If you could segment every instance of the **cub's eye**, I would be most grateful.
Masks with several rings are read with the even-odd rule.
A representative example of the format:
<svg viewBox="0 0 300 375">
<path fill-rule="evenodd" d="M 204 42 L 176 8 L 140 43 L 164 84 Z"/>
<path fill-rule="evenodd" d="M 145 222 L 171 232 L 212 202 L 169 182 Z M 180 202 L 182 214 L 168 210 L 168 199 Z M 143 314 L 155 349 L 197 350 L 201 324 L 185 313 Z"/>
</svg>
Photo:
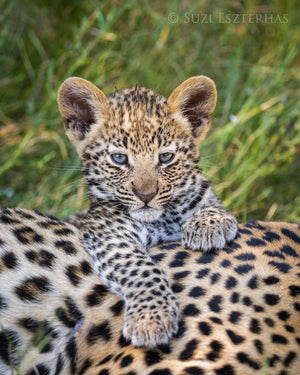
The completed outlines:
<svg viewBox="0 0 300 375">
<path fill-rule="evenodd" d="M 175 154 L 168 152 L 164 152 L 166 153 L 162 153 L 159 155 L 159 159 L 160 163 L 168 163 L 172 161 L 175 155 Z"/>
<path fill-rule="evenodd" d="M 116 164 L 123 165 L 128 163 L 128 159 L 127 155 L 119 153 L 115 153 L 117 154 L 111 154 L 111 157 L 112 161 L 116 163 Z"/>
</svg>

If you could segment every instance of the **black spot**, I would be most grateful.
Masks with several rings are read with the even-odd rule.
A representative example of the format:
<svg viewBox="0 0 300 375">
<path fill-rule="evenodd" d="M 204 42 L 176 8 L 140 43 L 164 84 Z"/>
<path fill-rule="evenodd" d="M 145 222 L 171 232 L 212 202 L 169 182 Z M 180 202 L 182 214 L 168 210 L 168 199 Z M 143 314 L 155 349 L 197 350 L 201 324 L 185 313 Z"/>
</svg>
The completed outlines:
<svg viewBox="0 0 300 375">
<path fill-rule="evenodd" d="M 294 308 L 296 311 L 300 311 L 300 303 L 294 303 Z"/>
<path fill-rule="evenodd" d="M 210 317 L 209 319 L 213 322 L 217 324 L 223 325 L 221 324 L 223 324 L 221 319 L 220 319 L 216 317 Z"/>
<path fill-rule="evenodd" d="M 16 332 L 11 330 L 5 330 L 1 332 L 0 333 L 0 356 L 4 362 L 9 366 L 12 362 L 12 357 L 11 359 L 12 353 L 16 353 L 18 342 L 18 336 Z"/>
<path fill-rule="evenodd" d="M 197 263 L 202 264 L 208 264 L 214 261 L 215 257 L 216 254 L 212 253 L 206 253 L 208 252 L 204 253 L 201 256 L 197 261 Z"/>
<path fill-rule="evenodd" d="M 245 306 L 250 306 L 252 303 L 251 299 L 247 296 L 243 297 L 242 301 Z"/>
<path fill-rule="evenodd" d="M 108 369 L 104 369 L 102 370 L 97 374 L 100 375 L 110 375 L 110 373 Z"/>
<path fill-rule="evenodd" d="M 291 333 L 295 332 L 295 330 L 292 326 L 288 325 L 286 325 L 284 326 L 287 332 L 291 332 Z"/>
<path fill-rule="evenodd" d="M 55 255 L 46 250 L 42 250 L 44 249 L 37 251 L 29 250 L 24 252 L 27 259 L 31 262 L 39 264 L 42 268 L 43 267 L 51 268 L 56 257 L 55 256 Z"/>
<path fill-rule="evenodd" d="M 234 250 L 242 248 L 241 247 L 241 245 L 236 242 L 231 242 L 229 246 L 228 244 L 225 249 L 222 251 L 224 251 L 228 254 L 234 253 L 233 252 Z M 238 233 L 235 239 L 235 240 L 239 238 L 240 236 L 240 234 Z"/>
<path fill-rule="evenodd" d="M 7 215 L 3 214 L 1 214 L 0 219 L 4 225 L 5 224 L 10 225 L 19 224 L 20 222 L 19 220 L 15 219 L 12 218 Z M 2 209 L 1 210 L 2 212 Z"/>
<path fill-rule="evenodd" d="M 267 304 L 272 306 L 278 304 L 280 300 L 279 296 L 274 294 L 265 294 L 264 297 L 264 299 L 266 303 Z"/>
<path fill-rule="evenodd" d="M 195 316 L 199 314 L 200 312 L 197 307 L 193 304 L 188 304 L 183 310 L 183 314 L 186 316 Z"/>
<path fill-rule="evenodd" d="M 263 307 L 258 305 L 254 305 L 253 307 L 255 312 L 263 312 L 264 310 L 264 308 Z"/>
<path fill-rule="evenodd" d="M 26 245 L 32 242 L 41 243 L 45 242 L 44 241 L 43 237 L 41 236 L 31 228 L 29 227 L 22 227 L 24 228 L 12 230 L 14 234 L 21 243 Z"/>
<path fill-rule="evenodd" d="M 251 235 L 253 234 L 253 232 L 247 229 L 238 228 L 240 229 L 238 229 L 239 233 L 241 233 Z"/>
<path fill-rule="evenodd" d="M 175 249 L 181 245 L 178 243 L 167 243 L 169 244 L 160 245 L 159 248 L 163 250 L 170 250 Z M 178 253 L 185 253 L 183 250 L 182 252 L 178 252 L 176 255 L 176 258 Z M 179 254 L 178 257 L 181 257 L 182 255 L 183 254 Z M 184 256 L 186 256 L 187 253 L 183 255 Z"/>
<path fill-rule="evenodd" d="M 230 276 L 226 281 L 225 285 L 226 289 L 230 289 L 234 288 L 237 284 L 237 280 L 232 276 Z"/>
<path fill-rule="evenodd" d="M 212 328 L 210 324 L 206 322 L 200 322 L 198 326 L 200 331 L 203 335 L 209 336 L 212 332 Z"/>
<path fill-rule="evenodd" d="M 169 369 L 165 368 L 166 369 L 159 369 L 155 370 L 148 374 L 151 375 L 172 375 L 171 371 Z"/>
<path fill-rule="evenodd" d="M 130 355 L 125 355 L 127 356 L 123 357 L 120 363 L 120 367 L 123 368 L 129 366 L 133 361 L 133 357 Z"/>
<path fill-rule="evenodd" d="M 291 267 L 289 264 L 282 262 L 271 261 L 269 262 L 268 263 L 276 268 L 281 272 L 284 273 L 288 273 L 290 271 Z"/>
<path fill-rule="evenodd" d="M 194 350 L 196 349 L 198 342 L 198 341 L 194 339 L 194 340 L 189 341 L 186 346 L 184 350 L 180 353 L 179 358 L 182 361 L 186 361 L 192 358 L 193 356 Z"/>
<path fill-rule="evenodd" d="M 261 365 L 257 362 L 251 359 L 247 354 L 243 352 L 239 352 L 237 355 L 237 358 L 240 363 L 246 364 L 250 367 L 256 370 L 259 370 L 261 367 Z"/>
<path fill-rule="evenodd" d="M 219 341 L 215 340 L 213 340 L 210 344 L 211 350 L 206 356 L 209 361 L 216 361 L 219 357 L 220 359 L 220 353 L 223 347 L 223 346 Z"/>
<path fill-rule="evenodd" d="M 290 365 L 294 360 L 297 356 L 295 352 L 291 351 L 290 351 L 284 360 L 284 362 L 283 362 L 285 367 L 291 366 Z"/>
<path fill-rule="evenodd" d="M 159 254 L 151 255 L 151 259 L 156 263 L 161 261 L 165 258 L 166 254 L 161 253 Z"/>
<path fill-rule="evenodd" d="M 66 254 L 70 255 L 74 255 L 78 252 L 72 243 L 73 242 L 63 240 L 59 240 L 55 242 L 55 246 L 59 249 L 63 250 Z"/>
<path fill-rule="evenodd" d="M 213 285 L 218 282 L 219 278 L 220 280 L 221 274 L 219 273 L 215 273 L 211 275 L 211 285 Z"/>
<path fill-rule="evenodd" d="M 84 260 L 80 263 L 80 267 L 83 274 L 87 276 L 88 275 L 90 275 L 93 271 L 91 266 L 90 263 Z"/>
<path fill-rule="evenodd" d="M 66 297 L 64 301 L 66 305 L 69 315 L 75 319 L 75 320 L 79 320 L 79 319 L 83 318 L 83 316 L 76 304 L 74 300 L 70 297 Z"/>
<path fill-rule="evenodd" d="M 231 266 L 231 262 L 227 259 L 223 260 L 220 264 L 221 267 L 227 268 Z"/>
<path fill-rule="evenodd" d="M 291 314 L 287 311 L 283 311 L 285 310 L 278 312 L 278 314 L 277 314 L 279 319 L 283 321 L 285 321 L 289 319 L 290 315 Z"/>
<path fill-rule="evenodd" d="M 259 354 L 263 354 L 264 350 L 263 343 L 259 340 L 254 340 L 254 345 L 256 349 Z"/>
<path fill-rule="evenodd" d="M 7 252 L 3 255 L 2 260 L 4 264 L 8 269 L 12 269 L 16 267 L 18 263 L 17 260 L 17 258 L 13 252 Z"/>
<path fill-rule="evenodd" d="M 266 231 L 264 234 L 263 239 L 270 243 L 274 241 L 275 240 L 280 240 L 280 236 L 279 235 L 275 233 L 270 231 Z"/>
<path fill-rule="evenodd" d="M 105 296 L 107 295 L 108 291 L 106 287 L 103 285 L 97 284 L 93 287 L 93 291 L 89 294 L 86 297 L 86 301 L 88 306 L 93 306 L 98 305 L 103 301 Z"/>
<path fill-rule="evenodd" d="M 243 265 L 241 265 L 234 268 L 234 269 L 238 274 L 242 275 L 247 273 L 253 269 L 254 269 L 254 266 L 253 265 L 245 264 Z"/>
<path fill-rule="evenodd" d="M 215 370 L 216 375 L 235 375 L 235 373 L 234 368 L 230 365 L 226 365 L 221 368 Z"/>
<path fill-rule="evenodd" d="M 278 278 L 274 276 L 270 276 L 268 277 L 263 280 L 266 285 L 272 285 L 278 283 L 280 281 L 279 278 Z"/>
<path fill-rule="evenodd" d="M 289 285 L 290 295 L 293 297 L 295 297 L 299 295 L 300 293 L 300 286 L 296 285 L 291 285 L 290 287 Z"/>
<path fill-rule="evenodd" d="M 287 229 L 283 228 L 282 230 L 281 228 L 281 232 L 286 236 L 294 241 L 295 243 L 300 244 L 300 237 L 293 232 Z"/>
<path fill-rule="evenodd" d="M 86 359 L 83 364 L 79 371 L 78 375 L 83 375 L 90 366 L 91 368 L 92 362 L 90 361 L 92 360 Z"/>
<path fill-rule="evenodd" d="M 297 258 L 299 257 L 299 254 L 291 247 L 287 245 L 286 245 L 281 248 L 281 250 L 282 252 L 289 256 L 291 256 Z"/>
<path fill-rule="evenodd" d="M 255 254 L 251 253 L 242 253 L 234 257 L 237 259 L 242 261 L 246 261 L 255 260 L 256 258 Z"/>
<path fill-rule="evenodd" d="M 121 348 L 128 346 L 132 343 L 131 342 L 128 338 L 127 340 L 123 335 L 122 333 L 119 338 L 118 343 Z"/>
<path fill-rule="evenodd" d="M 240 297 L 239 293 L 235 292 L 233 292 L 231 296 L 231 300 L 230 298 L 231 303 L 238 303 L 240 298 Z"/>
<path fill-rule="evenodd" d="M 227 331 L 226 329 L 226 332 L 231 340 L 233 344 L 237 345 L 240 344 L 245 341 L 245 340 L 246 339 L 241 336 L 237 334 L 233 331 L 228 329 Z"/>
<path fill-rule="evenodd" d="M 7 303 L 4 298 L 0 295 L 0 310 L 7 308 Z"/>
<path fill-rule="evenodd" d="M 217 295 L 213 297 L 208 304 L 209 307 L 211 311 L 216 312 L 220 312 L 221 310 L 220 304 L 221 304 L 223 299 L 222 296 Z"/>
<path fill-rule="evenodd" d="M 287 344 L 288 342 L 288 341 L 284 336 L 277 334 L 273 334 L 272 337 L 272 342 L 274 343 L 283 344 Z"/>
<path fill-rule="evenodd" d="M 59 320 L 60 321 L 67 327 L 70 328 L 74 328 L 76 324 L 76 321 L 72 316 L 70 317 L 64 308 L 60 307 L 58 307 L 55 312 L 55 314 Z"/>
<path fill-rule="evenodd" d="M 124 305 L 124 302 L 121 300 L 119 301 L 109 308 L 113 312 L 114 316 L 118 316 L 122 313 Z"/>
<path fill-rule="evenodd" d="M 176 280 L 182 279 L 186 277 L 190 274 L 190 271 L 180 271 L 182 272 L 178 272 L 173 275 L 173 279 Z"/>
<path fill-rule="evenodd" d="M 229 321 L 234 324 L 238 322 L 240 319 L 242 315 L 242 313 L 238 311 L 232 311 L 229 317 Z"/>
<path fill-rule="evenodd" d="M 184 333 L 185 335 L 186 329 L 185 322 L 184 320 L 180 320 L 178 324 L 178 330 L 176 334 L 175 333 L 174 338 L 178 338 L 183 337 Z"/>
<path fill-rule="evenodd" d="M 49 280 L 45 277 L 34 277 L 26 279 L 21 283 L 21 285 L 15 288 L 15 291 L 19 298 L 24 301 L 31 301 L 38 300 L 39 297 L 41 293 L 46 293 L 50 291 L 51 291 L 51 285 Z"/>
<path fill-rule="evenodd" d="M 280 358 L 278 355 L 275 354 L 271 357 L 267 358 L 267 364 L 269 367 L 273 367 L 275 366 L 277 361 L 281 359 Z"/>
<path fill-rule="evenodd" d="M 108 320 L 98 325 L 93 325 L 91 329 L 89 331 L 87 335 L 87 341 L 89 344 L 93 344 L 94 343 L 99 339 L 105 339 L 103 340 L 108 341 L 110 340 L 112 335 Z"/>
<path fill-rule="evenodd" d="M 82 277 L 81 277 L 79 273 L 78 275 L 79 269 L 77 266 L 73 265 L 69 265 L 66 269 L 65 273 L 66 275 L 69 279 L 72 285 L 77 286 L 80 282 Z"/>
<path fill-rule="evenodd" d="M 162 359 L 161 354 L 156 350 L 147 350 L 145 354 L 145 361 L 148 367 L 149 366 L 150 366 L 160 362 Z"/>
<path fill-rule="evenodd" d="M 247 245 L 249 245 L 251 247 L 255 247 L 266 246 L 266 242 L 258 238 L 252 237 L 250 240 L 246 241 Z"/>
<path fill-rule="evenodd" d="M 196 286 L 198 287 L 193 287 L 190 292 L 189 295 L 191 297 L 195 298 L 203 296 L 206 294 L 206 290 L 201 287 Z"/>
<path fill-rule="evenodd" d="M 62 371 L 64 364 L 64 357 L 63 359 L 61 352 L 58 356 L 56 365 L 55 370 L 55 375 L 60 374 Z"/>
<path fill-rule="evenodd" d="M 270 327 L 274 327 L 275 324 L 274 323 L 273 319 L 269 318 L 265 318 L 264 320 L 266 324 Z"/>
<path fill-rule="evenodd" d="M 174 268 L 175 267 L 183 267 L 185 263 L 185 260 L 189 258 L 191 255 L 186 251 L 180 251 L 176 253 L 174 259 L 170 264 L 170 267 Z"/>
<path fill-rule="evenodd" d="M 178 293 L 182 292 L 185 288 L 184 286 L 178 283 L 173 283 L 171 287 L 171 288 L 174 293 Z"/>
<path fill-rule="evenodd" d="M 54 233 L 58 235 L 69 235 L 74 233 L 71 229 L 66 227 L 63 227 L 59 229 L 54 229 Z"/>
<path fill-rule="evenodd" d="M 266 250 L 262 253 L 270 257 L 275 258 L 283 259 L 284 261 L 285 257 L 284 254 L 283 254 L 279 251 L 274 251 Z"/>
<path fill-rule="evenodd" d="M 257 334 L 261 333 L 261 329 L 260 324 L 258 320 L 254 318 L 252 318 L 250 324 L 250 328 L 249 326 L 250 331 L 256 334 Z"/>
<path fill-rule="evenodd" d="M 97 367 L 106 363 L 110 361 L 113 357 L 113 355 L 111 354 L 107 356 L 104 358 L 104 359 L 97 363 L 96 367 L 97 365 Z"/>
<path fill-rule="evenodd" d="M 192 367 L 188 367 L 184 369 L 184 374 L 191 375 L 203 375 L 204 373 L 202 369 L 200 367 L 196 366 L 190 366 Z"/>
<path fill-rule="evenodd" d="M 248 284 L 247 284 L 250 289 L 257 289 L 258 287 L 258 279 L 257 275 L 253 275 L 255 276 L 252 276 L 248 282 Z"/>
<path fill-rule="evenodd" d="M 205 268 L 199 271 L 198 272 L 196 277 L 197 279 L 201 279 L 205 277 L 209 274 L 210 270 L 209 268 Z"/>
<path fill-rule="evenodd" d="M 75 338 L 74 337 L 67 343 L 66 348 L 66 353 L 68 357 L 70 360 L 71 373 L 74 374 L 76 373 L 76 367 L 77 351 L 77 347 Z"/>
</svg>

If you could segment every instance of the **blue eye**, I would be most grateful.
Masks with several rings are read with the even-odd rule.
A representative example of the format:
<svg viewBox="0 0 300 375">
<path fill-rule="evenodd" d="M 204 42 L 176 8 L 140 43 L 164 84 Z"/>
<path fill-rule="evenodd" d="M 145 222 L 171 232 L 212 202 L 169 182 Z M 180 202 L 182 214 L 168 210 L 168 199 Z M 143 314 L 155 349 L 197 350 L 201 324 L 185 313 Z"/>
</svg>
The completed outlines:
<svg viewBox="0 0 300 375">
<path fill-rule="evenodd" d="M 159 159 L 160 163 L 164 164 L 168 163 L 172 161 L 175 155 L 175 154 L 168 152 L 164 153 L 162 153 L 159 155 Z"/>
<path fill-rule="evenodd" d="M 111 154 L 111 157 L 112 161 L 116 163 L 116 164 L 123 165 L 128 163 L 128 159 L 127 155 L 119 153 L 115 153 L 117 154 Z"/>
</svg>

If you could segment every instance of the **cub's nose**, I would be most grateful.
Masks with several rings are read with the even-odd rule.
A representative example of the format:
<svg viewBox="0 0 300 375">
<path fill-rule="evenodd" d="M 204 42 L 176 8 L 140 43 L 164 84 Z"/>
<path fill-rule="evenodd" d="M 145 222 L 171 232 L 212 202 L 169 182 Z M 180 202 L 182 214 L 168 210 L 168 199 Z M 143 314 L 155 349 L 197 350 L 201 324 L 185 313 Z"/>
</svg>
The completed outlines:
<svg viewBox="0 0 300 375">
<path fill-rule="evenodd" d="M 158 192 L 158 188 L 156 188 L 156 190 L 150 193 L 144 194 L 137 190 L 135 186 L 133 186 L 132 189 L 133 193 L 142 201 L 146 204 L 152 200 L 157 194 Z"/>
</svg>

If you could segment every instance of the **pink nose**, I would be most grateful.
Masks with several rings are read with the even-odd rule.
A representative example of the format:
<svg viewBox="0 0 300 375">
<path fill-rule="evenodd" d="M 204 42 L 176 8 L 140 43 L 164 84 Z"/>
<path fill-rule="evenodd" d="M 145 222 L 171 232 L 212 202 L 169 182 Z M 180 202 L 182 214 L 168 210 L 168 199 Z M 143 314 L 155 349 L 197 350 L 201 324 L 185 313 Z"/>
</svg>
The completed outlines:
<svg viewBox="0 0 300 375">
<path fill-rule="evenodd" d="M 142 201 L 146 204 L 152 200 L 157 194 L 158 192 L 158 188 L 154 191 L 148 194 L 144 194 L 140 192 L 133 186 L 132 190 L 135 195 Z"/>
</svg>

